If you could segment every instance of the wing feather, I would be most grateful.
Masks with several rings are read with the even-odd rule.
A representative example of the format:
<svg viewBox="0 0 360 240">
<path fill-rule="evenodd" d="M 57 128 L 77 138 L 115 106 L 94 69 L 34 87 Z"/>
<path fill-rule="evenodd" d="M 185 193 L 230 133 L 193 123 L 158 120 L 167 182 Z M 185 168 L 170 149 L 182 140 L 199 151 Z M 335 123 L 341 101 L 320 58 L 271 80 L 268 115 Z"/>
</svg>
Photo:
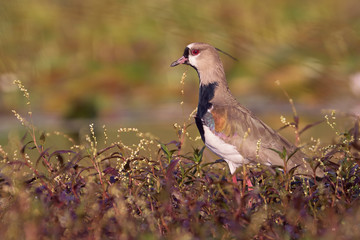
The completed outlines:
<svg viewBox="0 0 360 240">
<path fill-rule="evenodd" d="M 301 174 L 311 174 L 311 169 L 307 162 L 304 160 L 305 156 L 300 150 L 298 152 L 296 147 L 255 116 L 247 109 L 239 104 L 235 106 L 225 106 L 213 105 L 210 112 L 213 120 L 212 123 L 214 124 L 210 129 L 225 142 L 234 145 L 242 156 L 246 157 L 250 162 L 268 165 L 274 165 L 283 166 L 284 162 L 279 155 L 279 154 L 270 149 L 275 149 L 282 152 L 285 147 L 288 156 L 297 151 L 291 158 L 290 159 L 287 164 L 288 169 L 297 166 L 296 173 Z"/>
</svg>

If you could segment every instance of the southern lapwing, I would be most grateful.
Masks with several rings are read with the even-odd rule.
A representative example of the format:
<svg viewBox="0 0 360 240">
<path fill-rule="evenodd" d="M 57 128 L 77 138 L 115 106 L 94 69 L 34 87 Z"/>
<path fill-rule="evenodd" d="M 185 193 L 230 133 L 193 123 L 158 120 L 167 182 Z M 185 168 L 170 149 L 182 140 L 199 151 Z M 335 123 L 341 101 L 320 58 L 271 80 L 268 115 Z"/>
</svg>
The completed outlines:
<svg viewBox="0 0 360 240">
<path fill-rule="evenodd" d="M 270 166 L 284 166 L 284 161 L 275 150 L 282 152 L 284 148 L 290 157 L 286 167 L 289 170 L 296 167 L 294 173 L 298 175 L 313 176 L 313 171 L 309 164 L 305 161 L 305 155 L 300 151 L 296 147 L 259 119 L 249 110 L 237 102 L 230 92 L 227 82 L 223 66 L 216 48 L 206 43 L 191 43 L 186 47 L 182 56 L 171 64 L 172 67 L 182 64 L 190 65 L 198 72 L 200 86 L 198 106 L 195 121 L 202 139 L 207 147 L 216 154 L 225 160 L 228 164 L 231 174 L 235 172 L 238 167 L 244 164 L 258 163 Z M 315 175 L 322 176 L 323 172 L 318 168 Z"/>
</svg>

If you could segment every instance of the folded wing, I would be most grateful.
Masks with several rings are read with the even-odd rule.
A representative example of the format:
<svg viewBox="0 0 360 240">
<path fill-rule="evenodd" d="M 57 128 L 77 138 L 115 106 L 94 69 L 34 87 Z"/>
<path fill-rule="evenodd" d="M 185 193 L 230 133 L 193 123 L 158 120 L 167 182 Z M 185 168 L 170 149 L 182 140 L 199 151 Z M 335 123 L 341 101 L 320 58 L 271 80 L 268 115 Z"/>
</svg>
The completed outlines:
<svg viewBox="0 0 360 240">
<path fill-rule="evenodd" d="M 287 164 L 287 170 L 297 166 L 295 173 L 298 174 L 312 175 L 312 170 L 305 159 L 306 156 L 292 144 L 255 116 L 250 111 L 240 105 L 225 106 L 213 105 L 210 111 L 203 118 L 204 124 L 217 136 L 227 143 L 235 146 L 239 153 L 250 162 L 255 163 L 260 163 L 266 165 L 284 166 L 284 160 L 280 157 L 278 153 L 271 149 L 274 149 L 282 152 L 285 147 L 288 156 L 295 152 L 291 157 Z M 318 176 L 323 174 L 319 171 Z"/>
</svg>

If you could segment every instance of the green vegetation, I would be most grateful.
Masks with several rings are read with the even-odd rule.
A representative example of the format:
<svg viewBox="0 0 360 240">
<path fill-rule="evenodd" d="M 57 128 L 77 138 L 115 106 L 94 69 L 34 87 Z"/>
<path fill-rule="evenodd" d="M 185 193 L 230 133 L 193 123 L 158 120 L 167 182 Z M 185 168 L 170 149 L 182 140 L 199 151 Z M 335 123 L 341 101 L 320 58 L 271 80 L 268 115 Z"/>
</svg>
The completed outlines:
<svg viewBox="0 0 360 240">
<path fill-rule="evenodd" d="M 178 139 L 166 144 L 134 128 L 120 128 L 115 140 L 109 139 L 106 126 L 102 126 L 103 135 L 101 143 L 92 123 L 83 143 L 77 144 L 66 135 L 44 133 L 33 125 L 30 102 L 27 117 L 23 117 L 14 111 L 15 115 L 28 132 L 18 143 L 0 148 L 1 171 L 0 192 L 0 214 L 1 218 L 0 233 L 3 239 L 135 239 L 354 239 L 360 238 L 358 223 L 360 219 L 360 177 L 358 164 L 360 156 L 359 118 L 352 117 L 353 128 L 340 133 L 334 112 L 324 117 L 329 127 L 338 136 L 331 145 L 322 146 L 319 139 L 304 147 L 310 157 L 309 161 L 320 160 L 326 174 L 326 178 L 309 180 L 292 176 L 292 171 L 276 171 L 276 175 L 263 166 L 248 166 L 247 170 L 236 172 L 239 177 L 246 173 L 253 183 L 253 189 L 248 189 L 244 181 L 233 185 L 225 163 L 220 161 L 209 162 L 204 159 L 204 148 L 186 152 L 183 147 L 185 143 L 194 141 L 188 133 L 189 124 L 178 124 Z M 294 120 L 286 125 L 293 128 L 299 141 L 302 133 L 317 124 L 299 127 L 299 117 L 295 115 Z M 49 138 L 65 138 L 69 143 L 69 149 L 55 149 L 47 144 Z M 21 82 L 16 82 L 26 99 L 30 101 L 29 94 Z M 123 143 L 129 135 L 135 135 L 138 141 L 129 145 Z M 278 151 L 286 159 L 287 153 Z"/>
</svg>

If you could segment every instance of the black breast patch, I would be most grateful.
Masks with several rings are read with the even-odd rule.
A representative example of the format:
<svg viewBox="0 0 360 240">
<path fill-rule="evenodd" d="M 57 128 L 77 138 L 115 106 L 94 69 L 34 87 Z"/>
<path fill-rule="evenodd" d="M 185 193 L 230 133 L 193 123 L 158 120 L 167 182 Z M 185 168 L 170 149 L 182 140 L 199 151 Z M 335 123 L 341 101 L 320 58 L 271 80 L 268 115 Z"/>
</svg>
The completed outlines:
<svg viewBox="0 0 360 240">
<path fill-rule="evenodd" d="M 208 109 L 209 109 L 213 106 L 210 102 L 213 98 L 214 97 L 215 89 L 216 88 L 218 84 L 216 83 L 211 83 L 207 85 L 200 85 L 199 94 L 199 100 L 197 112 L 195 119 L 196 124 L 200 133 L 202 140 L 205 142 L 204 132 L 202 120 Z"/>
</svg>

